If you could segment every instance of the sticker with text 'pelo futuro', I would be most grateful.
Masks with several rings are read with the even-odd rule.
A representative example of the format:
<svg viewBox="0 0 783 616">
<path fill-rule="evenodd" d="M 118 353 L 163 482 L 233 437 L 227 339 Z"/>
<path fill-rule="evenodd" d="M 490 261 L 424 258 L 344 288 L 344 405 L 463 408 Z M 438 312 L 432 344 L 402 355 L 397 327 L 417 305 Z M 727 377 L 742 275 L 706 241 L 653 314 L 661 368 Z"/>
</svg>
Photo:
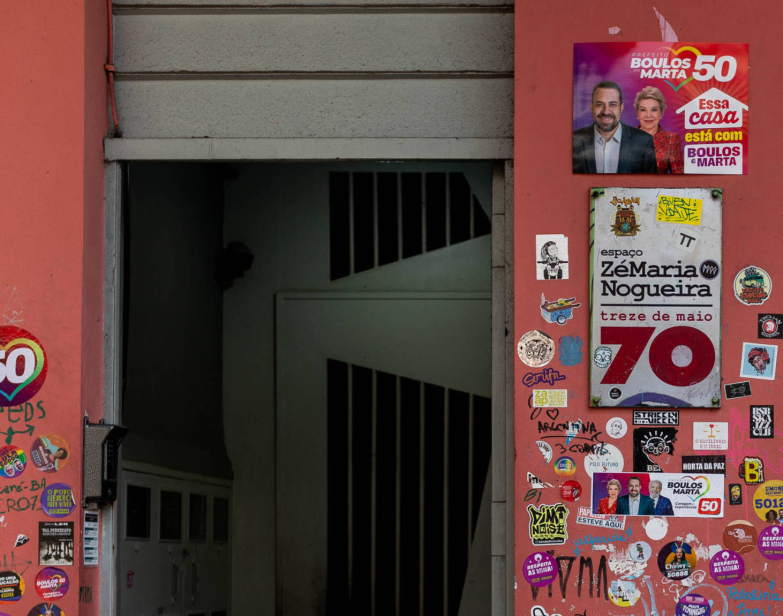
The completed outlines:
<svg viewBox="0 0 783 616">
<path fill-rule="evenodd" d="M 37 394 L 45 381 L 48 369 L 48 364 L 43 346 L 37 338 L 26 330 L 13 326 L 0 326 L 0 406 L 15 406 L 28 401 Z"/>
<path fill-rule="evenodd" d="M 720 190 L 687 189 L 596 188 L 591 190 L 591 326 L 590 405 L 601 407 L 618 406 L 719 407 L 721 399 L 720 361 L 721 357 L 721 316 L 722 210 Z M 674 213 L 661 214 L 661 195 L 672 201 L 699 202 L 698 213 L 692 213 L 691 223 L 699 216 L 698 234 L 693 231 L 695 225 L 671 222 L 677 218 Z M 616 234 L 616 224 L 610 224 L 611 216 L 624 209 L 626 203 L 633 203 L 635 215 L 645 222 L 634 236 Z"/>
</svg>

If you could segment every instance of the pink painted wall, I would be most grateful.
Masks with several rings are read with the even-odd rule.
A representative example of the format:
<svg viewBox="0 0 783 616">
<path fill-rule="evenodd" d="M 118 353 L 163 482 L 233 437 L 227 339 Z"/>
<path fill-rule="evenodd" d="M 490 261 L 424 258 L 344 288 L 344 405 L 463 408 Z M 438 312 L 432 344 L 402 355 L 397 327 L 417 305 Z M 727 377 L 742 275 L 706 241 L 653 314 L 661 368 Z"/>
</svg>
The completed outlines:
<svg viewBox="0 0 783 616">
<path fill-rule="evenodd" d="M 65 438 L 72 448 L 67 466 L 55 474 L 42 474 L 30 463 L 18 479 L 0 479 L 0 490 L 8 485 L 30 486 L 32 480 L 72 485 L 77 502 L 81 500 L 82 419 L 86 409 L 96 420 L 101 414 L 103 219 L 103 168 L 102 139 L 106 133 L 106 88 L 103 67 L 106 51 L 106 5 L 96 0 L 53 2 L 29 0 L 4 6 L 0 29 L 0 170 L 0 209 L 2 216 L 3 257 L 0 272 L 0 308 L 4 308 L 15 289 L 22 308 L 20 326 L 35 335 L 45 348 L 49 365 L 45 383 L 32 402 L 42 402 L 47 416 L 31 421 L 35 434 L 13 435 L 13 443 L 28 452 L 35 436 L 54 432 Z M 42 567 L 38 565 L 38 522 L 50 521 L 36 500 L 35 510 L 9 511 L 8 494 L 0 494 L 0 568 L 21 572 L 27 589 L 19 603 L 0 603 L 0 611 L 22 615 L 43 601 L 35 592 L 35 576 Z M 68 614 L 98 614 L 98 572 L 81 568 L 81 506 L 64 520 L 74 522 L 76 533 L 74 566 L 62 567 L 69 575 L 70 589 L 56 604 Z M 6 408 L 0 415 L 0 432 L 25 426 L 12 422 Z M 79 605 L 80 585 L 91 587 L 92 603 Z M 18 533 L 28 535 L 30 543 L 13 548 Z M 30 498 L 41 493 L 26 491 L 22 494 Z"/>
<path fill-rule="evenodd" d="M 753 262 L 769 271 L 775 284 L 783 284 L 783 262 L 780 251 L 783 214 L 778 197 L 780 181 L 780 141 L 777 114 L 783 90 L 778 68 L 783 46 L 777 25 L 783 18 L 783 6 L 778 3 L 741 3 L 729 0 L 697 3 L 662 0 L 654 4 L 673 26 L 681 41 L 750 43 L 750 103 L 754 147 L 747 176 L 573 176 L 571 169 L 572 59 L 574 42 L 661 41 L 661 30 L 651 4 L 621 3 L 596 4 L 554 0 L 544 3 L 518 3 L 516 9 L 515 222 L 515 341 L 528 330 L 541 329 L 554 337 L 578 334 L 585 342 L 583 363 L 564 369 L 555 358 L 550 365 L 568 376 L 564 383 L 570 393 L 569 407 L 561 410 L 558 421 L 581 418 L 603 431 L 609 417 L 625 415 L 630 431 L 622 440 L 605 439 L 623 450 L 627 471 L 632 470 L 631 411 L 588 410 L 589 313 L 585 306 L 566 327 L 547 324 L 540 317 L 539 302 L 542 291 L 554 298 L 575 296 L 586 305 L 589 298 L 588 193 L 590 186 L 635 186 L 723 187 L 723 382 L 739 381 L 742 341 L 755 341 L 758 309 L 740 304 L 733 296 L 732 281 L 739 270 Z M 531 390 L 521 384 L 522 375 L 533 370 L 515 358 L 516 473 L 515 477 L 516 569 L 517 584 L 515 614 L 529 616 L 533 605 L 543 606 L 548 614 L 579 614 L 600 615 L 645 613 L 643 608 L 620 608 L 602 598 L 589 598 L 587 573 L 578 597 L 579 555 L 562 592 L 559 581 L 540 591 L 536 600 L 520 569 L 525 557 L 534 551 L 528 532 L 529 520 L 525 498 L 530 487 L 525 476 L 529 470 L 556 488 L 542 490 L 540 503 L 563 502 L 552 464 L 546 465 L 535 444 L 538 421 L 531 420 L 527 400 Z M 743 455 L 761 455 L 766 465 L 766 479 L 783 479 L 783 462 L 780 427 L 775 441 L 748 440 L 748 404 L 774 404 L 782 389 L 777 381 L 754 381 L 752 397 L 723 402 L 721 411 L 681 411 L 676 454 L 665 471 L 680 472 L 681 456 L 692 454 L 692 421 L 731 421 L 732 434 L 727 455 L 726 483 L 741 483 L 737 469 Z M 723 529 L 731 519 L 748 519 L 760 532 L 764 526 L 749 505 L 755 487 L 744 487 L 744 506 L 726 507 L 726 517 L 719 520 L 680 520 L 671 524 L 666 540 L 693 532 L 701 546 L 721 545 Z M 562 233 L 569 237 L 571 279 L 566 281 L 535 281 L 535 234 Z M 573 556 L 573 540 L 589 534 L 611 534 L 574 524 L 578 504 L 589 504 L 589 494 L 577 503 L 568 503 L 568 540 L 565 545 L 548 547 L 558 556 Z M 670 615 L 676 610 L 674 588 L 665 588 L 653 557 L 647 566 L 657 607 Z M 773 580 L 780 568 L 754 551 L 745 558 L 746 567 Z M 633 540 L 647 540 L 655 556 L 665 541 L 651 541 L 637 520 L 630 519 Z M 571 454 L 578 467 L 574 477 L 588 491 L 591 483 L 583 467 L 584 454 Z M 774 293 L 762 310 L 783 313 L 783 292 Z M 720 595 L 711 590 L 705 594 L 725 616 Z M 597 570 L 601 553 L 588 548 L 580 554 L 591 557 Z M 741 583 L 738 588 L 769 590 L 768 584 Z M 651 599 L 646 585 L 637 580 L 648 607 Z M 745 601 L 745 607 L 766 608 L 770 603 Z M 696 568 L 709 572 L 708 562 L 701 561 Z M 609 35 L 608 29 L 621 27 L 620 35 Z M 608 583 L 619 577 L 608 570 Z M 736 612 L 739 601 L 729 601 Z"/>
</svg>

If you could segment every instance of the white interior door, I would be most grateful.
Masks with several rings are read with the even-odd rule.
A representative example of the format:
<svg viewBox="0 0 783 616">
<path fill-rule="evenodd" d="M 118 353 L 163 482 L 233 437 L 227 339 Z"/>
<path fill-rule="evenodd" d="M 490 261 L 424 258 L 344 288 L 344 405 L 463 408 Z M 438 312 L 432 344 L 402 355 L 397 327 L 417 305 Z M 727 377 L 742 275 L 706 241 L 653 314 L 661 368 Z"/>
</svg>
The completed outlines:
<svg viewBox="0 0 783 616">
<path fill-rule="evenodd" d="M 284 293 L 277 296 L 277 580 L 278 614 L 308 616 L 330 612 L 339 604 L 369 614 L 456 614 L 464 580 L 450 574 L 462 556 L 467 560 L 475 533 L 487 466 L 479 478 L 475 461 L 488 456 L 489 440 L 474 440 L 480 424 L 489 433 L 489 401 L 491 385 L 490 295 L 482 293 Z M 335 421 L 328 405 L 343 382 L 348 384 L 348 416 Z M 366 417 L 359 417 L 359 405 L 352 396 L 363 388 L 367 391 Z M 408 524 L 418 544 L 413 556 L 402 528 Z M 340 457 L 348 475 L 345 482 L 333 465 Z M 460 508 L 460 513 L 456 524 L 448 510 Z M 415 568 L 418 580 L 405 578 Z M 435 555 L 424 563 L 424 553 Z"/>
<path fill-rule="evenodd" d="M 173 476 L 163 469 L 143 468 L 149 465 L 126 462 L 121 477 L 122 498 L 120 567 L 120 616 L 227 616 L 229 607 L 230 585 L 230 515 L 231 491 L 228 482 L 204 478 Z M 128 467 L 145 469 L 128 471 Z"/>
</svg>

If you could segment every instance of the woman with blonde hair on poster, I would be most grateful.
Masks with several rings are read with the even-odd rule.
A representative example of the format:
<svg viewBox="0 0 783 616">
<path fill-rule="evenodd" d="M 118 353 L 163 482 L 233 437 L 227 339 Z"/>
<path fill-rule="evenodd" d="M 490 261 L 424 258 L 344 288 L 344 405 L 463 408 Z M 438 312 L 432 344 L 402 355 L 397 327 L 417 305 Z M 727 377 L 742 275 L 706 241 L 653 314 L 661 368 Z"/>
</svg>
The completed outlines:
<svg viewBox="0 0 783 616">
<path fill-rule="evenodd" d="M 684 167 L 681 140 L 678 134 L 666 131 L 660 126 L 660 121 L 663 117 L 667 105 L 664 96 L 658 88 L 648 86 L 641 90 L 635 97 L 634 105 L 639 123 L 638 128 L 652 135 L 654 143 L 658 173 L 667 173 L 680 174 L 684 173 Z"/>
</svg>

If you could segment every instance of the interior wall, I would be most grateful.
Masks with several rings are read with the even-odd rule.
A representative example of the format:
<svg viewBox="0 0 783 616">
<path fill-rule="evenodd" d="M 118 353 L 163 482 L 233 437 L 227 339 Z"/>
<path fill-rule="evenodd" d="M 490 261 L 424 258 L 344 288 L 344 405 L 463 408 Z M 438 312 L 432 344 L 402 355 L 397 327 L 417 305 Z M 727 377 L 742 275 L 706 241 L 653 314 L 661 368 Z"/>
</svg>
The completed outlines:
<svg viewBox="0 0 783 616">
<path fill-rule="evenodd" d="M 234 469 L 234 512 L 234 534 L 232 611 L 236 613 L 275 614 L 275 358 L 274 297 L 280 291 L 388 291 L 397 290 L 458 291 L 490 291 L 490 235 L 335 281 L 329 282 L 329 171 L 353 169 L 391 171 L 396 167 L 374 163 L 352 167 L 347 164 L 239 165 L 226 175 L 225 196 L 224 242 L 244 242 L 256 256 L 253 267 L 224 294 L 224 397 L 226 444 Z M 485 208 L 489 207 L 490 163 L 461 165 Z M 442 170 L 455 167 L 442 165 L 408 165 L 407 170 Z"/>
<path fill-rule="evenodd" d="M 232 474 L 223 439 L 222 384 L 222 345 L 223 295 L 217 279 L 218 260 L 222 250 L 222 177 L 219 167 L 199 164 L 134 163 L 129 166 L 129 182 L 125 278 L 125 298 L 126 339 L 124 365 L 123 422 L 131 430 L 123 445 L 123 458 L 203 475 L 230 478 Z"/>
</svg>

